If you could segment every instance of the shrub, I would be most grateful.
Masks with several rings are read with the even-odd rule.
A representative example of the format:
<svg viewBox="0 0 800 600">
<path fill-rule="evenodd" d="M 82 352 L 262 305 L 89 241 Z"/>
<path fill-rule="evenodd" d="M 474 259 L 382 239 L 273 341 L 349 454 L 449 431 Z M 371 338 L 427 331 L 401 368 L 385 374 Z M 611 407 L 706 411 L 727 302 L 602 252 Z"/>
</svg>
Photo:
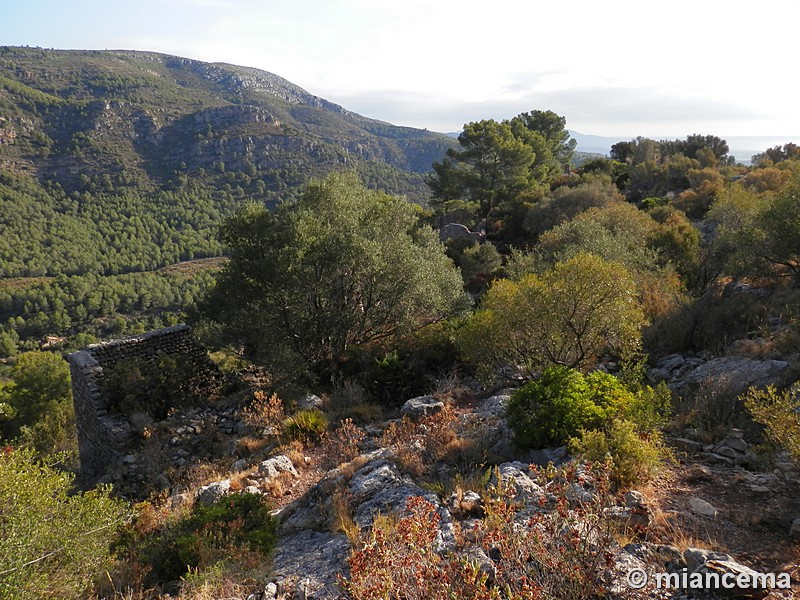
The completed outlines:
<svg viewBox="0 0 800 600">
<path fill-rule="evenodd" d="M 218 563 L 220 556 L 232 556 L 247 550 L 263 557 L 271 552 L 277 539 L 277 528 L 268 506 L 260 494 L 235 494 L 223 498 L 209 506 L 196 505 L 188 516 L 150 531 L 143 539 L 138 541 L 131 530 L 126 548 L 150 569 L 145 581 L 146 585 L 168 585 L 176 582 L 189 571 L 196 570 L 201 571 Z"/>
<path fill-rule="evenodd" d="M 76 596 L 87 588 L 87 583 L 106 568 L 110 560 L 109 542 L 127 515 L 123 503 L 110 498 L 108 489 L 102 488 L 83 494 L 74 494 L 72 477 L 37 461 L 32 449 L 0 449 L 0 573 L 0 596 L 6 600 L 18 600 Z"/>
<path fill-rule="evenodd" d="M 254 428 L 262 430 L 270 430 L 278 436 L 285 420 L 285 416 L 283 403 L 276 393 L 268 397 L 262 390 L 257 390 L 253 392 L 253 397 L 252 401 L 248 407 L 244 409 L 243 414 L 245 423 Z"/>
<path fill-rule="evenodd" d="M 591 254 L 579 253 L 568 260 L 558 263 L 540 276 L 527 275 L 518 282 L 498 280 L 490 287 L 479 310 L 467 319 L 458 336 L 458 347 L 466 361 L 475 365 L 480 376 L 488 380 L 504 377 L 530 379 L 543 369 L 553 365 L 566 365 L 584 370 L 589 370 L 606 351 L 625 356 L 635 351 L 640 343 L 640 328 L 645 322 L 633 280 L 626 267 Z"/>
<path fill-rule="evenodd" d="M 795 461 L 800 461 L 800 415 L 797 411 L 800 389 L 796 385 L 779 393 L 773 385 L 762 390 L 750 388 L 743 396 L 745 406 L 756 422 L 763 424 L 766 428 L 765 432 L 770 441 L 787 450 Z"/>
<path fill-rule="evenodd" d="M 500 599 L 499 592 L 487 586 L 487 576 L 465 561 L 446 559 L 436 551 L 435 543 L 440 517 L 434 505 L 420 497 L 412 497 L 407 500 L 406 509 L 409 515 L 399 520 L 380 515 L 376 518 L 367 538 L 362 541 L 362 547 L 350 554 L 350 578 L 340 580 L 347 597 L 352 600 L 370 600 L 376 598 L 418 600 L 426 600 L 434 598 L 453 598 Z"/>
<path fill-rule="evenodd" d="M 298 411 L 283 421 L 283 428 L 286 436 L 291 440 L 298 440 L 304 442 L 318 442 L 328 427 L 328 420 L 325 414 L 318 409 L 306 409 Z"/>
<path fill-rule="evenodd" d="M 23 433 L 23 442 L 33 446 L 44 456 L 56 450 L 75 450 L 75 434 L 69 366 L 63 358 L 52 352 L 32 351 L 20 354 L 10 372 L 10 382 L 0 386 L 0 435 L 11 439 Z"/>
<path fill-rule="evenodd" d="M 655 433 L 645 436 L 638 434 L 632 422 L 622 419 L 613 421 L 607 430 L 583 430 L 579 436 L 569 440 L 570 450 L 589 462 L 609 463 L 611 479 L 618 487 L 626 488 L 651 479 L 663 465 L 668 453 L 659 434 Z"/>
<path fill-rule="evenodd" d="M 351 419 L 356 423 L 363 424 L 382 420 L 383 411 L 380 405 L 370 402 L 369 397 L 363 386 L 349 379 L 335 386 L 330 395 L 330 400 L 327 407 L 327 412 L 332 421 Z"/>
<path fill-rule="evenodd" d="M 431 470 L 436 462 L 445 459 L 459 441 L 456 432 L 458 419 L 454 411 L 447 404 L 441 411 L 423 418 L 416 422 L 405 416 L 399 421 L 392 422 L 384 431 L 380 443 L 382 447 L 394 447 L 402 469 L 417 477 Z"/>
<path fill-rule="evenodd" d="M 669 413 L 669 391 L 664 386 L 654 389 L 646 386 L 635 392 L 630 391 L 616 376 L 597 371 L 584 375 L 578 371 L 561 366 L 547 368 L 539 378 L 521 387 L 511 396 L 506 409 L 507 419 L 515 434 L 515 442 L 522 447 L 537 448 L 563 444 L 583 430 L 605 429 L 615 419 L 622 418 L 630 420 L 638 432 L 650 433 L 665 423 Z"/>
<path fill-rule="evenodd" d="M 333 467 L 344 462 L 348 462 L 360 454 L 360 445 L 365 436 L 364 431 L 355 425 L 351 419 L 348 418 L 341 421 L 339 426 L 333 432 L 324 435 L 324 439 L 323 443 L 324 447 L 327 466 Z"/>
<path fill-rule="evenodd" d="M 507 419 L 514 432 L 516 443 L 523 447 L 544 447 L 562 444 L 583 429 L 596 429 L 602 427 L 619 409 L 621 403 L 632 402 L 633 396 L 612 376 L 597 372 L 584 376 L 578 371 L 564 367 L 552 367 L 545 370 L 541 377 L 519 388 L 511 397 L 507 406 Z"/>
<path fill-rule="evenodd" d="M 483 492 L 485 517 L 477 520 L 472 530 L 458 532 L 456 543 L 462 552 L 440 553 L 436 541 L 440 518 L 435 505 L 419 497 L 409 497 L 403 517 L 378 516 L 371 530 L 354 543 L 348 578 L 339 578 L 346 597 L 351 600 L 371 600 L 375 598 L 414 600 L 446 598 L 457 600 L 581 600 L 605 596 L 604 579 L 614 541 L 614 529 L 607 510 L 613 503 L 606 473 L 588 467 L 580 474 L 574 465 L 565 469 L 539 472 L 538 481 L 555 500 L 546 510 L 533 511 L 524 519 L 520 519 L 512 485 L 501 485 L 489 488 Z M 593 480 L 593 492 L 587 500 L 570 506 L 568 495 L 575 485 L 583 487 L 587 480 Z M 478 549 L 492 559 L 489 568 L 470 559 L 470 549 Z"/>
</svg>

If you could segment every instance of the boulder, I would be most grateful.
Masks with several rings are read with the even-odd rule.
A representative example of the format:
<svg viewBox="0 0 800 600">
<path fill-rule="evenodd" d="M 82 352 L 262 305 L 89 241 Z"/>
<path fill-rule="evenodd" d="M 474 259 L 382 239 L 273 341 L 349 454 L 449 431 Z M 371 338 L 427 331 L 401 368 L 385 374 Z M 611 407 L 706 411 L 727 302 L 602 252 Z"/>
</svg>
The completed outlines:
<svg viewBox="0 0 800 600">
<path fill-rule="evenodd" d="M 793 521 L 790 528 L 789 534 L 792 539 L 796 540 L 800 540 L 800 517 L 796 517 Z"/>
<path fill-rule="evenodd" d="M 321 409 L 324 403 L 324 401 L 318 396 L 314 394 L 309 394 L 301 398 L 297 403 L 298 410 Z"/>
<path fill-rule="evenodd" d="M 436 399 L 432 396 L 420 396 L 406 401 L 403 405 L 400 410 L 401 415 L 406 416 L 415 421 L 432 415 L 437 413 L 444 409 L 444 402 Z"/>
<path fill-rule="evenodd" d="M 231 482 L 229 479 L 209 484 L 198 489 L 196 497 L 196 504 L 203 506 L 208 506 L 214 503 L 229 493 L 231 486 Z"/>
<path fill-rule="evenodd" d="M 748 579 L 755 582 L 756 571 L 735 561 L 730 555 L 696 548 L 689 548 L 683 552 L 690 574 L 698 573 L 702 574 L 717 573 L 721 582 L 726 574 L 730 574 L 729 579 L 734 582 L 739 575 L 746 575 Z M 726 589 L 724 588 L 716 590 L 720 595 L 736 597 L 763 597 L 762 589 L 750 586 L 738 587 L 738 580 L 736 587 Z"/>
<path fill-rule="evenodd" d="M 780 384 L 786 375 L 789 362 L 777 360 L 758 360 L 742 357 L 723 357 L 710 360 L 686 373 L 684 379 L 687 384 L 698 385 L 710 381 L 724 381 L 734 389 L 729 390 L 732 395 L 741 394 L 751 386 L 762 387 L 772 384 Z"/>
<path fill-rule="evenodd" d="M 295 477 L 299 476 L 290 459 L 284 455 L 277 455 L 279 456 L 272 457 L 260 463 L 258 467 L 258 473 L 260 477 L 270 479 L 277 477 L 280 473 L 285 472 L 291 473 Z"/>
<path fill-rule="evenodd" d="M 341 591 L 338 587 L 336 575 L 348 573 L 347 559 L 350 551 L 350 545 L 345 535 L 314 531 L 303 531 L 278 540 L 271 569 L 273 580 L 265 589 L 262 600 L 277 600 L 287 588 L 293 588 L 293 597 L 311 600 L 332 600 L 340 597 Z"/>
<path fill-rule="evenodd" d="M 367 464 L 355 473 L 349 483 L 348 489 L 354 508 L 353 521 L 362 529 L 370 526 L 376 514 L 401 514 L 405 509 L 407 500 L 413 496 L 419 496 L 436 506 L 440 519 L 436 543 L 438 550 L 455 548 L 455 530 L 450 512 L 441 503 L 436 495 L 421 488 L 406 475 L 401 474 L 394 464 L 384 459 L 380 459 Z"/>
<path fill-rule="evenodd" d="M 492 482 L 496 485 L 500 483 L 512 486 L 516 493 L 517 499 L 523 501 L 529 505 L 538 505 L 539 499 L 547 497 L 544 491 L 528 474 L 528 465 L 516 461 L 502 464 L 496 468 L 499 475 L 499 483 L 494 475 L 492 477 Z"/>
<path fill-rule="evenodd" d="M 691 497 L 689 500 L 689 509 L 696 514 L 708 517 L 715 517 L 718 511 L 715 507 L 703 499 L 696 497 Z"/>
</svg>

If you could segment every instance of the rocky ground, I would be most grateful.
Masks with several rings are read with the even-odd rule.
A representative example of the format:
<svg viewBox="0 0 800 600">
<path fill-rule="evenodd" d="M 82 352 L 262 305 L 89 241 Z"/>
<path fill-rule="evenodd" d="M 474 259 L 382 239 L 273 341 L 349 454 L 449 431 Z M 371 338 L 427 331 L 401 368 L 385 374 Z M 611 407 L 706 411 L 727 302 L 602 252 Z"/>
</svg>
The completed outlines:
<svg viewBox="0 0 800 600">
<path fill-rule="evenodd" d="M 367 531 L 377 514 L 404 514 L 408 498 L 423 497 L 435 507 L 439 522 L 435 543 L 440 551 L 468 557 L 488 573 L 497 572 L 496 558 L 465 543 L 465 534 L 479 526 L 485 504 L 502 487 L 516 499 L 515 522 L 548 509 L 553 500 L 532 467 L 570 460 L 564 447 L 520 454 L 510 443 L 511 433 L 502 413 L 508 389 L 482 400 L 472 396 L 456 401 L 430 396 L 409 400 L 394 419 L 364 428 L 353 456 L 331 456 L 331 446 L 313 444 L 282 446 L 249 435 L 250 445 L 244 453 L 243 440 L 248 430 L 229 405 L 188 418 L 177 416 L 158 426 L 165 431 L 148 435 L 142 453 L 123 458 L 116 476 L 126 481 L 140 481 L 153 447 L 166 449 L 164 469 L 157 479 L 172 505 L 188 502 L 209 503 L 227 494 L 249 492 L 268 495 L 281 526 L 270 579 L 250 600 L 321 599 L 339 596 L 338 575 L 348 573 L 348 558 L 361 531 Z M 606 573 L 609 598 L 714 598 L 696 591 L 658 590 L 652 584 L 638 591 L 626 584 L 626 574 L 638 568 L 649 574 L 672 571 L 734 573 L 790 573 L 793 586 L 800 585 L 800 471 L 783 455 L 764 457 L 755 444 L 760 441 L 754 432 L 735 429 L 711 432 L 677 424 L 667 438 L 676 458 L 656 479 L 600 509 L 617 524 L 610 548 L 614 563 Z M 743 359 L 699 360 L 672 356 L 650 371 L 651 380 L 696 385 L 736 373 L 738 382 L 759 383 L 776 380 L 789 366 L 784 362 Z M 200 470 L 192 486 L 171 486 L 168 479 L 191 462 L 191 452 L 212 447 L 197 440 L 203 434 L 220 447 L 214 469 Z M 571 511 L 598 497 L 590 479 L 569 491 Z M 490 479 L 460 477 L 477 455 L 497 467 Z M 738 590 L 732 597 L 791 598 L 793 590 Z"/>
</svg>

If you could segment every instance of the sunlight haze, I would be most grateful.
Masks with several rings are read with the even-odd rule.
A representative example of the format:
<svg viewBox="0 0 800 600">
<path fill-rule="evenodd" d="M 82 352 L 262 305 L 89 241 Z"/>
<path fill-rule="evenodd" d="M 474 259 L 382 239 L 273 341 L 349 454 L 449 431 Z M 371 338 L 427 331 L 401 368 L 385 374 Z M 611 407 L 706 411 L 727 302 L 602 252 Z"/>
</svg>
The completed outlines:
<svg viewBox="0 0 800 600">
<path fill-rule="evenodd" d="M 800 132 L 795 96 L 797 85 L 788 64 L 794 50 L 795 26 L 800 20 L 800 2 L 784 0 L 761 6 L 743 2 L 692 2 L 681 0 L 663 6 L 633 1 L 552 3 L 503 1 L 494 3 L 406 0 L 389 3 L 360 0 L 303 0 L 288 2 L 244 0 L 151 0 L 113 3 L 85 0 L 67 3 L 44 0 L 5 2 L 1 44 L 52 48 L 149 50 L 215 62 L 225 62 L 268 70 L 352 111 L 392 123 L 447 132 L 458 131 L 465 122 L 488 118 L 502 119 L 532 109 L 550 109 L 566 117 L 570 129 L 601 136 L 683 136 L 693 132 L 730 136 L 769 136 L 789 140 Z"/>
</svg>

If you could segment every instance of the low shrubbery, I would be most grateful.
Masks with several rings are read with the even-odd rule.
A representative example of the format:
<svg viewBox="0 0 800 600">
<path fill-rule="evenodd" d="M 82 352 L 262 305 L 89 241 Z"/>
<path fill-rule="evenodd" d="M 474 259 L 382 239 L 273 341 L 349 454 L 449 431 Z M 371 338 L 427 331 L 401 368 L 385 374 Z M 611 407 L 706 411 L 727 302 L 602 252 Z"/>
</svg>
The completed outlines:
<svg viewBox="0 0 800 600">
<path fill-rule="evenodd" d="M 610 475 L 616 487 L 627 488 L 639 482 L 651 479 L 662 466 L 668 454 L 659 431 L 645 436 L 637 433 L 632 422 L 625 420 L 614 420 L 606 430 L 585 430 L 578 436 L 569 440 L 569 446 L 572 451 L 588 461 L 599 462 L 609 461 Z"/>
<path fill-rule="evenodd" d="M 545 370 L 539 378 L 519 388 L 509 400 L 507 411 L 508 420 L 515 434 L 515 442 L 522 447 L 538 448 L 563 444 L 583 430 L 603 429 L 619 418 L 631 419 L 639 431 L 651 431 L 662 423 L 669 410 L 668 396 L 662 391 L 658 393 L 651 388 L 645 388 L 637 393 L 631 392 L 613 375 L 598 371 L 585 375 L 576 370 L 563 367 L 552 367 Z"/>
<path fill-rule="evenodd" d="M 440 517 L 434 505 L 419 496 L 408 499 L 404 516 L 397 518 L 382 516 L 376 518 L 370 531 L 361 534 L 351 555 L 349 577 L 340 581 L 349 600 L 370 600 L 377 598 L 419 600 L 435 598 L 499 600 L 545 599 L 550 600 L 579 600 L 604 596 L 610 554 L 616 532 L 606 509 L 615 503 L 604 471 L 588 469 L 580 474 L 574 465 L 565 469 L 539 473 L 539 485 L 546 486 L 555 501 L 523 521 L 514 518 L 521 506 L 512 486 L 499 485 L 484 492 L 484 517 L 476 521 L 473 530 L 461 531 L 456 540 L 456 552 L 439 553 L 437 538 Z M 593 491 L 581 502 L 569 503 L 569 491 L 589 480 L 593 481 Z"/>
<path fill-rule="evenodd" d="M 328 419 L 324 412 L 318 409 L 304 409 L 296 412 L 284 420 L 283 425 L 283 430 L 286 437 L 291 440 L 298 440 L 305 443 L 312 443 L 320 441 L 328 427 Z"/>
<path fill-rule="evenodd" d="M 578 371 L 564 367 L 551 367 L 543 372 L 541 377 L 520 388 L 512 395 L 507 407 L 507 418 L 514 432 L 517 445 L 528 448 L 539 448 L 569 443 L 572 451 L 591 461 L 610 461 L 612 477 L 617 485 L 625 487 L 650 478 L 666 458 L 667 452 L 662 443 L 658 429 L 666 423 L 670 409 L 670 393 L 665 386 L 639 386 L 632 391 L 613 375 L 598 371 L 584 375 Z"/>
<path fill-rule="evenodd" d="M 42 598 L 71 598 L 86 590 L 93 577 L 100 575 L 110 562 L 110 542 L 126 516 L 124 504 L 109 497 L 109 490 L 102 488 L 83 494 L 74 494 L 72 476 L 40 463 L 31 449 L 8 447 L 0 450 L 0 596 L 5 600 L 38 600 Z"/>
<path fill-rule="evenodd" d="M 261 560 L 270 553 L 277 539 L 276 526 L 268 506 L 259 494 L 235 494 L 223 498 L 208 506 L 196 505 L 190 513 L 181 518 L 163 523 L 148 517 L 149 509 L 145 508 L 144 517 L 128 530 L 117 551 L 121 556 L 127 555 L 130 561 L 139 564 L 144 572 L 142 583 L 146 586 L 160 586 L 166 589 L 174 589 L 182 578 L 190 573 L 201 573 L 226 561 L 238 561 L 244 565 Z"/>
<path fill-rule="evenodd" d="M 800 416 L 797 409 L 800 390 L 797 386 L 779 392 L 773 385 L 761 390 L 752 388 L 743 396 L 745 405 L 755 421 L 764 425 L 767 438 L 773 443 L 787 450 L 795 461 L 800 461 Z"/>
</svg>

